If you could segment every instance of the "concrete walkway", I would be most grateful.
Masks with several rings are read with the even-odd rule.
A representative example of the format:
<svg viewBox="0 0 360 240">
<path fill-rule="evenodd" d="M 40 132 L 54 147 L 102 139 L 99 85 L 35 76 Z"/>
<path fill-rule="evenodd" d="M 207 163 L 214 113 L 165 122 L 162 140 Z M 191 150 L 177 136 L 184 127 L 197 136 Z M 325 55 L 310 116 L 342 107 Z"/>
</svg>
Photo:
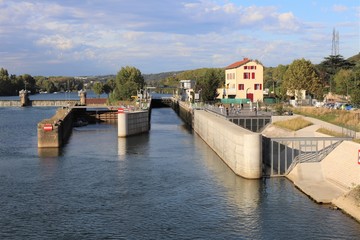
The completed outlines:
<svg viewBox="0 0 360 240">
<path fill-rule="evenodd" d="M 358 164 L 358 150 L 360 150 L 360 144 L 350 141 L 344 141 L 320 162 L 310 162 L 297 164 L 293 170 L 288 174 L 287 178 L 291 180 L 295 186 L 305 193 L 317 203 L 333 204 L 356 219 L 360 222 L 360 201 L 359 203 L 360 190 L 353 188 L 360 185 L 360 164 Z M 317 119 L 300 116 L 313 123 L 312 125 L 297 131 L 288 131 L 277 127 L 273 125 L 267 127 L 263 132 L 264 135 L 271 137 L 323 137 L 327 135 L 316 132 L 317 129 L 324 128 L 341 133 L 345 130 L 343 128 Z M 298 116 L 277 116 L 273 118 L 273 122 L 287 120 Z M 360 134 L 356 133 L 359 138 Z"/>
</svg>

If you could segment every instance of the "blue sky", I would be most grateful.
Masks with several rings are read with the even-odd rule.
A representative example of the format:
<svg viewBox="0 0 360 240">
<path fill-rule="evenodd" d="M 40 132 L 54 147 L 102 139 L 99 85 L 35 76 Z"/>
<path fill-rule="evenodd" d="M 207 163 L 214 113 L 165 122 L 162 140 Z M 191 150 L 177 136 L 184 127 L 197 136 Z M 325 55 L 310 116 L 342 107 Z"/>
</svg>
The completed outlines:
<svg viewBox="0 0 360 240">
<path fill-rule="evenodd" d="M 59 75 L 71 76 L 90 75 L 115 74 L 124 66 L 135 66 L 143 73 L 154 73 L 210 67 L 224 67 L 245 57 L 261 61 L 265 67 L 273 67 L 282 64 L 290 64 L 294 59 L 304 58 L 316 64 L 331 54 L 332 33 L 334 28 L 340 33 L 340 53 L 345 59 L 360 52 L 360 0 L 304 0 L 300 1 L 286 0 L 135 0 L 30 0 L 26 1 L 14 0 L 0 0 L 0 67 L 6 68 L 11 74 L 25 74 L 50 76 Z"/>
</svg>

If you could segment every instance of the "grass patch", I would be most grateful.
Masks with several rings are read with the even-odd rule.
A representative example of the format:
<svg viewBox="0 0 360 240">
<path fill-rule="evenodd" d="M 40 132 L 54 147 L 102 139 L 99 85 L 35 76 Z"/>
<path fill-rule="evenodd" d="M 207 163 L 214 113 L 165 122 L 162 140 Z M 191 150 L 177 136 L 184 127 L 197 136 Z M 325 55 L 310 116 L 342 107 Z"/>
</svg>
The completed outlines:
<svg viewBox="0 0 360 240">
<path fill-rule="evenodd" d="M 317 132 L 325 134 L 330 136 L 337 137 L 347 137 L 347 136 L 341 133 L 334 131 L 324 128 L 319 128 L 317 131 Z M 352 141 L 360 144 L 360 139 L 353 139 Z"/>
<path fill-rule="evenodd" d="M 343 134 L 338 132 L 334 131 L 324 128 L 319 128 L 316 132 L 322 133 L 330 136 L 337 137 L 344 137 L 347 136 Z"/>
<path fill-rule="evenodd" d="M 293 111 L 294 113 L 314 118 L 334 124 L 343 127 L 353 130 L 358 131 L 360 131 L 360 111 L 351 111 L 331 109 L 323 108 L 305 107 L 302 107 L 300 108 L 294 108 Z"/>
<path fill-rule="evenodd" d="M 273 123 L 275 125 L 279 127 L 291 130 L 296 131 L 298 130 L 306 127 L 312 125 L 312 123 L 311 122 L 306 120 L 301 117 L 297 117 L 289 120 L 281 121 L 280 121 Z"/>
</svg>

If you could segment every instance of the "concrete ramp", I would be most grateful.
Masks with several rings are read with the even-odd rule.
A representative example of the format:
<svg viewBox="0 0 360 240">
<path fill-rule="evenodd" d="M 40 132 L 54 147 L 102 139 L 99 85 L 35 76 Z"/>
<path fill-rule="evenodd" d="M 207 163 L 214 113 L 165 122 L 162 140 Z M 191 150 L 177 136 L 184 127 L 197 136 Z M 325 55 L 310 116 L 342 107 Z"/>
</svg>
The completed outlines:
<svg viewBox="0 0 360 240">
<path fill-rule="evenodd" d="M 340 188 L 326 180 L 323 175 L 322 167 L 320 162 L 313 163 L 300 163 L 291 171 L 287 177 L 295 183 L 293 184 L 318 203 L 331 203 L 333 199 L 337 198 L 341 196 L 345 193 L 345 190 Z"/>
</svg>

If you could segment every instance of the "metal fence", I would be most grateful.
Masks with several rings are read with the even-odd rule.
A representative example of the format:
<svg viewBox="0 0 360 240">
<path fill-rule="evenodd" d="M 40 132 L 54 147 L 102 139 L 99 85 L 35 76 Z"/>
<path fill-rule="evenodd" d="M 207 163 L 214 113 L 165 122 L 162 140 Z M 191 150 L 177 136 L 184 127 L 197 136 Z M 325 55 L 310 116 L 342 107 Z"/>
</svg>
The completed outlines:
<svg viewBox="0 0 360 240">
<path fill-rule="evenodd" d="M 225 118 L 229 121 L 237 125 L 247 129 L 254 132 L 261 132 L 267 124 L 271 123 L 271 116 L 272 116 L 271 112 L 259 111 L 255 111 L 248 108 L 239 109 L 237 108 L 227 108 L 229 109 L 219 107 L 214 105 L 210 105 L 206 104 L 208 105 L 204 105 L 204 109 L 219 115 Z"/>
<path fill-rule="evenodd" d="M 225 107 L 222 105 L 217 105 L 219 106 L 209 104 L 205 104 L 203 107 L 204 109 L 218 114 L 222 116 L 228 117 L 241 116 L 272 116 L 272 112 L 270 111 L 265 111 L 259 110 L 256 108 L 250 107 L 250 105 L 245 105 L 242 107 L 239 105 L 231 107 Z"/>
<path fill-rule="evenodd" d="M 277 176 L 286 176 L 298 163 L 309 162 L 319 162 L 322 160 L 344 140 L 349 140 L 350 138 L 321 137 L 309 137 L 287 138 L 268 138 L 263 136 L 263 157 L 264 175 L 272 177 Z"/>
</svg>

